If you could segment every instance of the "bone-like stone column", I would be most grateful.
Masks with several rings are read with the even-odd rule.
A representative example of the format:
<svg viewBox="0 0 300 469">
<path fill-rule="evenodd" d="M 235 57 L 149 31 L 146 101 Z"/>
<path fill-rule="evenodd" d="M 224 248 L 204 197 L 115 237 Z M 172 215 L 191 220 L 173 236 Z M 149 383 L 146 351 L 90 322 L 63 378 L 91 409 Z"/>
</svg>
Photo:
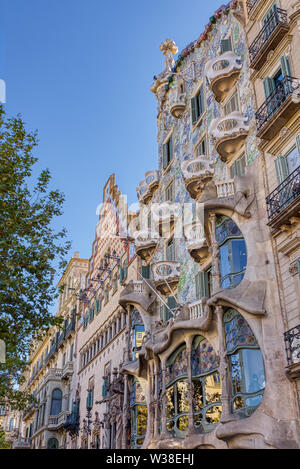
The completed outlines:
<svg viewBox="0 0 300 469">
<path fill-rule="evenodd" d="M 162 402 L 161 423 L 161 434 L 159 438 L 164 439 L 168 438 L 168 435 L 166 427 L 166 418 L 167 400 L 167 396 L 165 383 L 166 371 L 166 364 L 164 361 L 162 364 L 162 397 L 161 402 Z"/>
<path fill-rule="evenodd" d="M 222 396 L 221 400 L 222 404 L 222 411 L 221 422 L 225 423 L 226 422 L 232 420 L 231 415 L 231 402 L 230 379 L 228 365 L 224 340 L 223 323 L 223 306 L 216 306 L 217 323 L 218 327 L 219 347 L 219 355 L 220 359 L 219 370 L 221 378 L 222 388 Z"/>
<path fill-rule="evenodd" d="M 158 439 L 159 437 L 159 385 L 159 364 L 158 359 L 155 359 L 154 364 L 154 380 L 155 384 L 154 397 L 154 439 Z"/>
<path fill-rule="evenodd" d="M 212 212 L 209 216 L 211 230 L 211 235 L 212 257 L 212 268 L 213 290 L 213 294 L 214 294 L 220 290 L 220 260 L 219 247 L 218 243 L 216 239 L 216 214 Z"/>
<path fill-rule="evenodd" d="M 186 341 L 187 360 L 188 382 L 188 403 L 189 407 L 188 416 L 189 420 L 188 427 L 188 434 L 190 434 L 195 431 L 194 430 L 194 424 L 193 403 L 193 390 L 192 371 L 191 362 L 192 346 L 193 336 L 189 336 L 187 340 Z"/>
<path fill-rule="evenodd" d="M 126 373 L 124 376 L 124 391 L 123 410 L 123 423 L 122 428 L 123 426 L 122 441 L 122 449 L 127 449 L 127 417 L 129 408 L 128 405 L 128 376 Z"/>
</svg>

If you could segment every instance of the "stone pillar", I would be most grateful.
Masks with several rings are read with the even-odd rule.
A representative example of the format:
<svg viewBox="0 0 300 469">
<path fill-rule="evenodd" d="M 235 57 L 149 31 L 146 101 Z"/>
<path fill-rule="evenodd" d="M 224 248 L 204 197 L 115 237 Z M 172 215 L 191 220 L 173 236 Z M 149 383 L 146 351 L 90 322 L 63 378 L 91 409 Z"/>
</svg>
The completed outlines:
<svg viewBox="0 0 300 469">
<path fill-rule="evenodd" d="M 126 332 L 125 333 L 126 341 L 125 358 L 125 362 L 129 362 L 131 359 L 130 355 L 131 335 L 130 319 L 131 313 L 131 307 L 129 304 L 127 307 Z"/>
<path fill-rule="evenodd" d="M 122 436 L 122 449 L 127 449 L 127 418 L 129 409 L 128 400 L 128 376 L 126 373 L 124 376 L 124 390 L 123 411 L 123 416 L 122 431 L 123 429 Z"/>
<path fill-rule="evenodd" d="M 193 388 L 192 373 L 191 360 L 192 348 L 193 336 L 189 336 L 186 342 L 187 359 L 188 381 L 188 399 L 189 409 L 188 416 L 189 420 L 188 429 L 188 434 L 190 434 L 194 432 L 194 425 L 193 404 Z"/>
<path fill-rule="evenodd" d="M 152 360 L 149 364 L 149 396 L 148 417 L 147 428 L 149 428 L 149 434 L 150 440 L 152 440 L 154 436 L 154 409 L 155 405 L 154 388 L 154 363 Z"/>
<path fill-rule="evenodd" d="M 218 243 L 216 239 L 216 214 L 212 213 L 209 216 L 211 231 L 211 235 L 212 257 L 212 268 L 213 290 L 213 294 L 217 293 L 221 288 L 220 283 L 220 259 L 219 248 Z"/>
<path fill-rule="evenodd" d="M 224 423 L 228 421 L 232 420 L 231 413 L 231 392 L 229 371 L 228 362 L 226 354 L 224 335 L 223 318 L 223 306 L 216 306 L 217 324 L 218 329 L 219 345 L 219 355 L 220 359 L 219 370 L 221 378 L 222 390 L 222 399 L 221 397 L 222 405 L 222 415 L 220 421 Z"/>
<path fill-rule="evenodd" d="M 159 437 L 159 385 L 159 364 L 158 359 L 154 359 L 154 382 L 155 386 L 154 395 L 154 427 L 153 431 L 154 435 L 154 439 L 158 439 Z"/>
<path fill-rule="evenodd" d="M 169 437 L 168 436 L 166 425 L 166 417 L 167 399 L 165 382 L 166 370 L 166 365 L 164 361 L 162 364 L 162 397 L 161 402 L 162 406 L 161 419 L 161 439 L 165 439 Z"/>
</svg>

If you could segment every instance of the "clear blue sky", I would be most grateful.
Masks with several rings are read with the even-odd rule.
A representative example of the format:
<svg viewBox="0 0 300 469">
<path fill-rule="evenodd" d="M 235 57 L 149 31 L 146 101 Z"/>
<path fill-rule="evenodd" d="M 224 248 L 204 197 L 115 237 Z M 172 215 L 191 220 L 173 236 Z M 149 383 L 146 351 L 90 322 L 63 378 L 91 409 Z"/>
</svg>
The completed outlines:
<svg viewBox="0 0 300 469">
<path fill-rule="evenodd" d="M 38 129 L 40 143 L 36 153 L 39 159 L 38 170 L 48 167 L 53 177 L 53 186 L 63 191 L 66 197 L 63 216 L 59 222 L 67 228 L 72 245 L 72 251 L 79 250 L 82 257 L 89 258 L 97 220 L 96 209 L 102 198 L 102 188 L 111 173 L 115 172 L 119 187 L 131 203 L 136 201 L 136 186 L 144 177 L 145 171 L 157 168 L 156 116 L 157 112 L 156 100 L 150 89 L 154 75 L 162 72 L 164 59 L 158 47 L 166 37 L 174 39 L 180 51 L 189 43 L 198 38 L 209 18 L 222 5 L 222 0 L 171 0 L 114 0 L 1 0 L 0 5 L 0 78 L 5 80 L 7 88 L 6 112 L 10 115 L 21 113 L 29 130 Z"/>
</svg>

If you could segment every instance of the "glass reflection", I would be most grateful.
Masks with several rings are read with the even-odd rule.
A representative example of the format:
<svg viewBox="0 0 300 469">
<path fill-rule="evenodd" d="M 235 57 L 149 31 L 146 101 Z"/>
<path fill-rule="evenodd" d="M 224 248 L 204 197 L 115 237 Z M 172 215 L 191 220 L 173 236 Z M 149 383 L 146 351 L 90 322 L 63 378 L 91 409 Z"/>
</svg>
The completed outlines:
<svg viewBox="0 0 300 469">
<path fill-rule="evenodd" d="M 179 413 L 188 412 L 189 408 L 188 401 L 188 385 L 187 381 L 180 381 L 178 382 L 177 383 L 177 412 Z"/>
<path fill-rule="evenodd" d="M 215 424 L 219 422 L 221 417 L 222 409 L 222 407 L 220 406 L 211 406 L 207 411 L 205 417 L 207 423 L 211 424 Z"/>
<path fill-rule="evenodd" d="M 167 418 L 173 418 L 175 414 L 175 407 L 174 390 L 174 386 L 173 386 L 167 390 Z"/>
<path fill-rule="evenodd" d="M 188 423 L 189 421 L 188 416 L 182 416 L 178 418 L 177 423 L 177 428 L 181 431 L 183 432 L 187 430 L 188 428 Z"/>
</svg>

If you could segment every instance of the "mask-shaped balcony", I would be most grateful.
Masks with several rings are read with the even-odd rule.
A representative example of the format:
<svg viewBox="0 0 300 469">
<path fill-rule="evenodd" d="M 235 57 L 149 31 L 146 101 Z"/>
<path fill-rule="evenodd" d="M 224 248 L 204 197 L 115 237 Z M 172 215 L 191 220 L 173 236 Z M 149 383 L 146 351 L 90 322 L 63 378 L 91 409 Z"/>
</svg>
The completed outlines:
<svg viewBox="0 0 300 469">
<path fill-rule="evenodd" d="M 157 244 L 158 240 L 157 235 L 155 238 L 155 233 L 151 233 L 150 231 L 145 230 L 141 230 L 134 233 L 135 244 L 135 248 L 137 255 L 143 259 L 148 265 L 151 260 L 154 254 Z"/>
<path fill-rule="evenodd" d="M 248 135 L 249 127 L 245 118 L 240 112 L 236 111 L 221 118 L 217 118 L 212 121 L 210 128 L 210 132 L 214 139 L 216 149 L 220 156 L 222 161 L 226 163 L 241 149 Z"/>
<path fill-rule="evenodd" d="M 167 232 L 171 231 L 174 225 L 176 218 L 179 216 L 180 208 L 178 204 L 168 201 L 160 203 L 154 204 L 153 203 L 151 209 L 153 222 L 155 226 L 155 230 L 158 226 L 159 235 L 162 236 Z"/>
<path fill-rule="evenodd" d="M 180 264 L 175 261 L 161 261 L 155 263 L 151 265 L 155 287 L 162 295 L 166 296 L 170 296 L 175 293 L 177 288 L 180 276 Z"/>
<path fill-rule="evenodd" d="M 209 161 L 206 156 L 202 155 L 201 156 L 197 156 L 189 160 L 184 161 L 181 166 L 183 176 L 186 188 L 192 198 L 196 199 L 200 196 L 204 189 L 206 184 L 212 180 L 214 173 L 214 167 Z"/>
<path fill-rule="evenodd" d="M 236 83 L 242 67 L 241 58 L 231 51 L 229 51 L 207 62 L 205 69 L 205 73 L 208 80 L 211 88 L 215 96 L 216 101 L 219 102 L 223 101 L 223 100 Z"/>
<path fill-rule="evenodd" d="M 119 304 L 125 308 L 129 305 L 137 306 L 138 310 L 140 306 L 144 311 L 150 311 L 156 299 L 156 295 L 154 289 L 154 285 L 152 280 L 143 281 L 135 280 L 131 280 L 120 293 Z"/>
<path fill-rule="evenodd" d="M 198 263 L 202 263 L 209 255 L 209 247 L 205 235 L 202 223 L 194 223 L 184 227 L 184 233 L 186 240 L 186 246 L 192 258 Z"/>
<path fill-rule="evenodd" d="M 149 171 L 145 173 L 145 180 L 144 180 L 139 183 L 139 187 L 137 188 L 137 192 L 138 198 L 140 203 L 144 203 L 146 204 L 150 201 L 152 197 L 154 192 L 158 186 L 159 184 L 160 174 L 158 170 L 152 170 L 154 171 Z"/>
<path fill-rule="evenodd" d="M 186 107 L 186 94 L 185 85 L 183 81 L 183 80 L 178 79 L 177 81 L 177 85 L 176 90 L 169 94 L 169 109 L 172 116 L 178 119 L 181 119 L 185 111 Z"/>
</svg>

